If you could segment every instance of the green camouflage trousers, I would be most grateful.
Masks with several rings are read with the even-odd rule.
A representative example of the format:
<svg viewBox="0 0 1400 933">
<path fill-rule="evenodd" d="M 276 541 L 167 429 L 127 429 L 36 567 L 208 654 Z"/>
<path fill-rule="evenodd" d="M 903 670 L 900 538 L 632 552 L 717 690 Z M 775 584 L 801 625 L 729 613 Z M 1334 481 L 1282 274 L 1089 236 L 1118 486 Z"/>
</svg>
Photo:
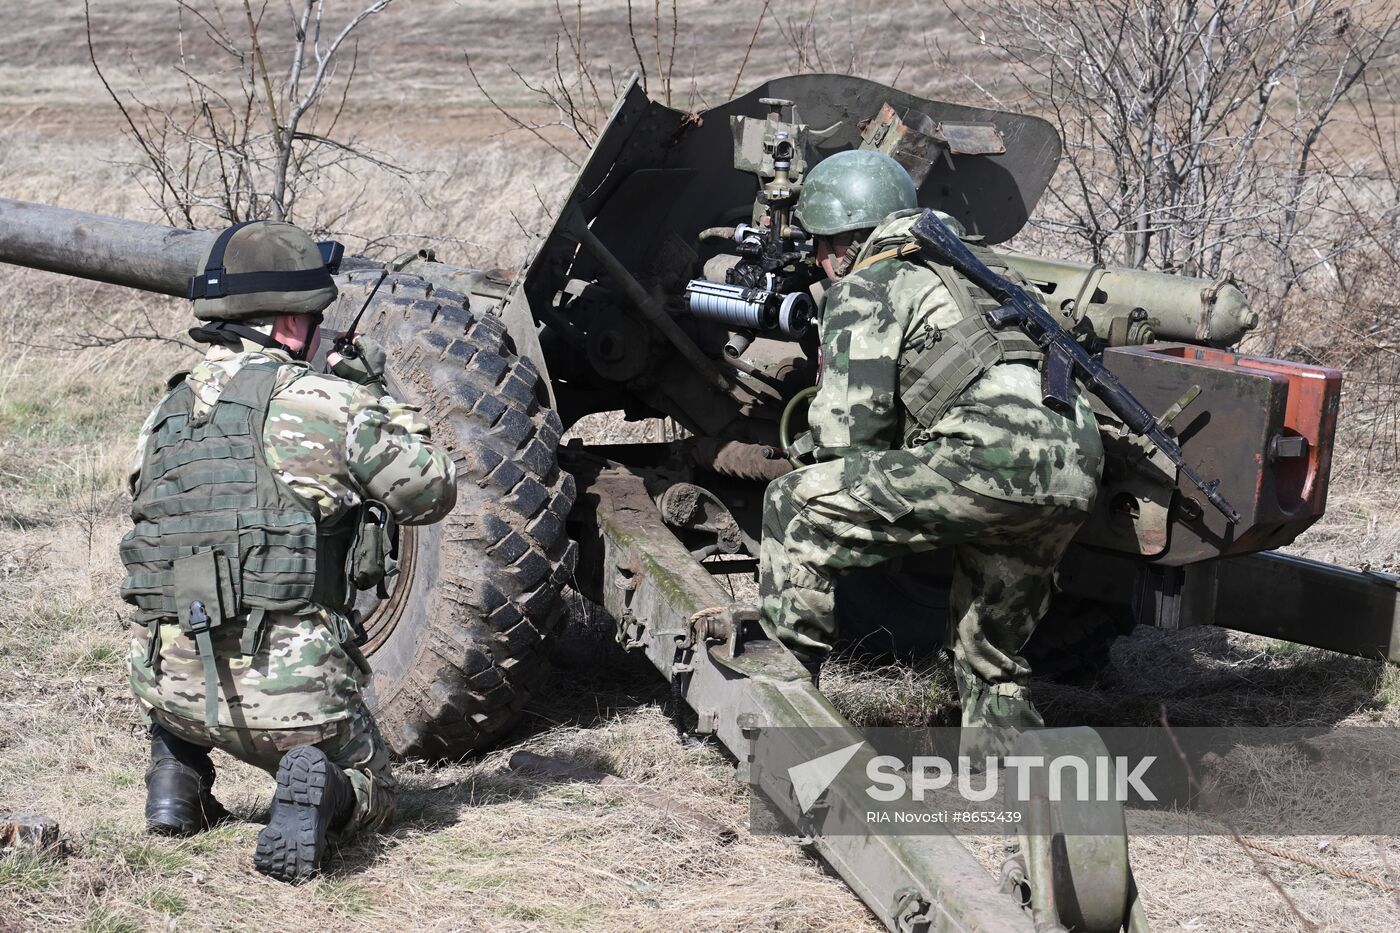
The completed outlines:
<svg viewBox="0 0 1400 933">
<path fill-rule="evenodd" d="M 1042 724 L 1023 687 L 1030 671 L 1020 651 L 1050 604 L 1056 567 L 1088 508 L 997 499 L 959 485 L 936 470 L 937 444 L 918 449 L 865 452 L 799 469 L 772 482 L 766 491 L 761 552 L 760 592 L 764 622 L 772 633 L 809 662 L 825 656 L 838 636 L 833 593 L 836 580 L 847 570 L 872 567 L 908 553 L 951 548 L 955 560 L 947 641 L 962 702 L 964 726 L 989 726 L 988 733 L 1015 731 Z"/>
</svg>

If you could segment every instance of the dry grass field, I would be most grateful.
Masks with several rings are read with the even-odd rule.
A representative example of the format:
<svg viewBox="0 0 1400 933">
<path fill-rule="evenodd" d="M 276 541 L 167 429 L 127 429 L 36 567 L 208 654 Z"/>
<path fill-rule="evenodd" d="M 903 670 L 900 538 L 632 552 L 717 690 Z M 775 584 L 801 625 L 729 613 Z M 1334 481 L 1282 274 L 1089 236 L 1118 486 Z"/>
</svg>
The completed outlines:
<svg viewBox="0 0 1400 933">
<path fill-rule="evenodd" d="M 221 757 L 218 793 L 239 820 L 186 842 L 142 834 L 144 734 L 127 691 L 116 544 L 128 518 L 122 482 L 131 440 L 169 372 L 190 361 L 190 350 L 165 341 L 72 351 L 74 337 L 153 321 L 164 334 L 181 335 L 186 309 L 175 302 L 8 268 L 0 269 L 0 809 L 48 814 L 61 821 L 67 853 L 61 860 L 0 859 L 0 931 L 75 928 L 86 931 L 319 929 L 378 930 L 875 930 L 856 898 L 799 848 L 781 839 L 740 836 L 729 844 L 609 787 L 530 779 L 509 771 L 509 754 L 522 748 L 582 761 L 671 796 L 742 830 L 748 805 L 722 753 L 677 743 L 659 680 L 609 646 L 607 625 L 579 606 L 551 682 L 508 747 L 455 766 L 402 765 L 401 818 L 387 834 L 337 852 L 323 878 L 293 889 L 254 874 L 248 857 L 271 797 L 267 776 Z M 365 29 L 357 89 L 344 119 L 357 136 L 414 173 L 402 180 L 369 171 L 314 192 L 306 220 L 352 207 L 341 233 L 352 248 L 373 241 L 382 255 L 426 242 L 464 265 L 518 265 L 569 177 L 569 165 L 542 143 L 508 129 L 469 81 L 464 53 L 500 100 L 527 110 L 538 104 L 512 79 L 509 64 L 535 76 L 552 51 L 554 3 L 403 0 Z M 1174 634 L 1140 631 L 1114 647 L 1114 665 L 1093 686 L 1044 685 L 1040 695 L 1050 723 L 1155 721 L 1160 709 L 1197 724 L 1400 724 L 1400 676 L 1386 666 L 1213 629 Z M 1400 894 L 1342 876 L 1344 868 L 1400 883 L 1400 837 L 1273 839 L 1315 865 L 1244 849 L 1226 836 L 1134 838 L 1134 867 L 1156 930 L 1400 930 Z M 129 165 L 135 153 L 87 61 L 79 4 L 0 3 L 0 195 L 157 220 Z M 954 35 L 945 18 L 927 3 L 853 1 L 818 23 L 828 60 L 927 94 L 973 99 L 953 64 L 933 62 L 928 45 Z M 1389 473 L 1365 472 L 1342 456 L 1330 514 L 1295 550 L 1332 561 L 1394 570 L 1400 561 L 1400 512 Z M 95 43 L 113 83 L 154 101 L 178 97 L 170 0 L 94 0 Z M 682 2 L 675 103 L 699 108 L 724 99 L 754 28 L 755 3 Z M 954 715 L 946 673 L 920 668 L 868 668 L 848 660 L 824 677 L 824 687 L 859 723 L 948 723 Z M 809 19 L 808 3 L 776 3 L 746 66 L 740 89 L 801 64 L 779 25 Z M 630 59 L 622 2 L 585 3 L 591 53 L 623 70 Z M 977 852 L 995 865 L 999 840 L 976 839 Z M 900 56 L 879 57 L 890 34 L 906 37 Z"/>
</svg>

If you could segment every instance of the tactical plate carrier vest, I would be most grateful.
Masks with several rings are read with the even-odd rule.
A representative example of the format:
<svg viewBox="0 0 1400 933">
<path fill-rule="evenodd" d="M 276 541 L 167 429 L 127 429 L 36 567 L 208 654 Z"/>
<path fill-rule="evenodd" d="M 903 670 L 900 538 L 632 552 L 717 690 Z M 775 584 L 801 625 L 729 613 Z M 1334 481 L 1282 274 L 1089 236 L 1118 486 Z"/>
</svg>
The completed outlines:
<svg viewBox="0 0 1400 933">
<path fill-rule="evenodd" d="M 946 414 L 960 396 L 992 366 L 1004 362 L 1042 363 L 1044 356 L 1042 349 L 1016 326 L 998 330 L 989 323 L 984 313 L 1000 305 L 984 290 L 964 279 L 949 266 L 923 261 L 942 280 L 963 317 L 957 324 L 945 329 L 930 327 L 908 339 L 902 349 L 899 362 L 900 378 L 899 397 L 908 419 L 907 436 L 933 426 Z M 921 255 L 918 242 L 907 239 L 895 247 L 876 253 L 856 264 L 854 271 L 888 259 L 915 260 Z M 1028 282 L 999 256 L 982 246 L 967 244 L 984 263 L 1002 276 L 1025 286 Z"/>
<path fill-rule="evenodd" d="M 121 596 L 137 607 L 135 619 L 151 629 L 148 664 L 159 665 L 161 624 L 175 622 L 196 641 L 206 670 L 207 724 L 216 725 L 218 694 L 210 632 L 222 624 L 243 616 L 242 654 L 255 655 L 267 611 L 298 611 L 314 603 L 344 610 L 349 599 L 345 563 L 353 522 L 319 527 L 316 513 L 268 468 L 263 442 L 264 423 L 282 363 L 270 359 L 246 364 L 232 377 L 211 409 L 201 419 L 191 416 L 196 394 L 182 381 L 169 392 L 157 411 L 148 439 L 131 514 L 136 524 L 121 541 L 120 552 L 126 571 Z"/>
</svg>

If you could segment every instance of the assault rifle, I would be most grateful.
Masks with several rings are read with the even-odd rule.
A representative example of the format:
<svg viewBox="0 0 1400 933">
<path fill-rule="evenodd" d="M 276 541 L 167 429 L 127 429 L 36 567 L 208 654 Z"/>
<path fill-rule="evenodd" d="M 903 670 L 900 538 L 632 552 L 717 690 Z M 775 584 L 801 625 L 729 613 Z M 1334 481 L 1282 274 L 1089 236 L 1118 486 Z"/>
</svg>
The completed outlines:
<svg viewBox="0 0 1400 933">
<path fill-rule="evenodd" d="M 1002 305 L 986 312 L 987 321 L 996 329 L 1016 324 L 1046 352 L 1042 378 L 1043 405 L 1064 415 L 1073 413 L 1076 377 L 1134 433 L 1151 441 L 1231 524 L 1239 523 L 1240 515 L 1219 491 L 1219 479 L 1206 481 L 1185 462 L 1180 445 L 1158 420 L 1100 361 L 1089 354 L 1036 299 L 1019 286 L 990 270 L 932 210 L 926 210 L 911 229 L 926 254 L 937 263 L 949 266 L 986 291 Z"/>
</svg>

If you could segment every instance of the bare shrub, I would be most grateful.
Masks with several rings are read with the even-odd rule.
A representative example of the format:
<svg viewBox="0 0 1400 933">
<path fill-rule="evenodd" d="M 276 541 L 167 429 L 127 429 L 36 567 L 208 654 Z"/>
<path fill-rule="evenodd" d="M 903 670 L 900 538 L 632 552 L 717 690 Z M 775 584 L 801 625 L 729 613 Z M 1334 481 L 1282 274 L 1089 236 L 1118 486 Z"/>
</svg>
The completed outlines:
<svg viewBox="0 0 1400 933">
<path fill-rule="evenodd" d="M 894 29 L 908 28 L 906 17 L 873 0 L 863 0 L 827 10 L 812 2 L 775 8 L 771 0 L 756 5 L 752 30 L 747 30 L 724 50 L 738 57 L 731 78 L 705 70 L 716 65 L 713 28 L 694 23 L 704 17 L 691 13 L 691 22 L 682 17 L 677 3 L 653 2 L 649 11 L 641 4 L 626 0 L 624 22 L 611 23 L 606 11 L 586 10 L 581 0 L 570 6 L 553 0 L 555 36 L 543 67 L 530 72 L 508 63 L 515 86 L 489 89 L 468 53 L 468 67 L 477 91 L 514 129 L 537 137 L 574 166 L 580 165 L 583 152 L 594 143 L 614 103 L 633 73 L 650 99 L 694 114 L 697 120 L 712 103 L 708 95 L 722 95 L 721 101 L 735 97 L 746 74 L 757 72 L 768 78 L 776 65 L 783 74 L 826 72 L 878 77 L 894 85 L 904 71 L 904 52 L 885 41 Z M 767 61 L 761 72 L 756 58 Z"/>
<path fill-rule="evenodd" d="M 907 20 L 888 18 L 876 3 L 850 3 L 830 7 L 813 0 L 790 13 L 776 17 L 776 29 L 789 47 L 789 68 L 792 73 L 833 73 L 867 77 L 879 72 L 882 83 L 895 85 L 904 71 L 906 62 L 903 56 L 904 42 L 890 43 L 889 36 L 908 30 Z"/>
<path fill-rule="evenodd" d="M 84 6 L 89 60 L 144 158 L 137 165 L 137 181 L 171 225 L 190 227 L 255 219 L 292 220 L 303 196 L 334 178 L 342 182 L 366 165 L 401 176 L 408 172 L 339 130 L 355 78 L 359 51 L 353 35 L 371 17 L 387 8 L 393 0 L 373 0 L 333 28 L 327 20 L 324 0 L 300 0 L 269 16 L 269 0 L 198 3 L 174 0 L 179 73 L 184 80 L 184 99 L 177 105 L 142 100 L 134 91 L 118 91 L 107 81 L 93 45 L 91 14 L 86 0 Z M 334 214 L 310 220 L 315 229 L 333 229 L 356 204 L 352 198 Z M 273 51 L 281 52 L 281 67 L 274 65 Z"/>
<path fill-rule="evenodd" d="M 88 59 L 140 156 L 130 166 L 132 179 L 169 224 L 194 229 L 256 219 L 295 220 L 316 233 L 333 230 L 365 207 L 370 183 L 356 178 L 363 167 L 407 179 L 412 173 L 362 145 L 355 134 L 340 129 L 359 65 L 356 32 L 368 19 L 386 9 L 393 0 L 374 0 L 332 26 L 324 0 L 300 0 L 271 8 L 268 0 L 200 3 L 173 0 L 177 73 L 184 84 L 180 99 L 145 99 L 132 90 L 118 90 L 109 81 L 96 53 L 91 6 L 84 0 L 83 15 Z M 133 342 L 172 343 L 191 350 L 195 347 L 154 318 L 151 304 L 87 314 L 56 344 L 35 343 L 31 346 L 67 351 L 108 347 Z M 306 197 L 338 187 L 337 197 Z M 314 199 L 314 211 L 303 217 L 302 205 Z"/>
<path fill-rule="evenodd" d="M 1397 206 L 1397 133 L 1391 91 L 1400 19 L 1393 3 L 1295 0 L 1266 4 L 1236 0 L 995 0 L 981 9 L 995 31 L 948 9 L 1003 66 L 1022 108 L 1045 115 L 1056 125 L 1065 144 L 1064 158 L 1038 214 L 1018 243 L 1034 250 L 1070 252 L 1074 258 L 1240 282 L 1262 322 L 1244 349 L 1344 368 L 1349 372 L 1341 461 L 1368 471 L 1393 465 L 1400 440 L 1400 350 L 1395 338 L 1400 210 Z M 999 103 L 1004 94 L 972 82 Z"/>
<path fill-rule="evenodd" d="M 570 11 L 558 0 L 553 0 L 554 17 L 557 27 L 552 43 L 552 55 L 542 76 L 527 75 L 513 64 L 507 65 L 519 87 L 527 92 L 533 105 L 555 114 L 553 120 L 532 119 L 527 108 L 509 106 L 486 88 L 467 54 L 467 66 L 475 86 L 489 104 L 515 129 L 533 135 L 574 166 L 580 166 L 580 154 L 595 142 L 611 108 L 634 72 L 645 90 L 656 90 L 668 107 L 672 103 L 676 53 L 681 21 L 676 0 L 672 0 L 667 14 L 659 0 L 652 6 L 650 26 L 634 9 L 632 0 L 626 2 L 626 33 L 632 58 L 624 71 L 592 54 L 582 0 L 577 0 Z M 563 130 L 564 140 L 556 141 L 555 128 Z"/>
<path fill-rule="evenodd" d="M 1006 65 L 1031 107 L 1054 121 L 1065 143 L 1064 161 L 1034 226 L 1062 243 L 1069 241 L 1091 260 L 1214 278 L 1232 272 L 1245 282 L 1263 319 L 1265 349 L 1274 352 L 1284 337 L 1279 326 L 1285 302 L 1295 290 L 1313 284 L 1308 275 L 1395 225 L 1394 135 L 1379 127 L 1369 94 L 1395 56 L 1400 17 L 1389 4 L 1299 0 L 1270 4 L 1223 0 L 994 0 L 984 11 L 999 28 L 986 31 L 960 19 Z"/>
</svg>

